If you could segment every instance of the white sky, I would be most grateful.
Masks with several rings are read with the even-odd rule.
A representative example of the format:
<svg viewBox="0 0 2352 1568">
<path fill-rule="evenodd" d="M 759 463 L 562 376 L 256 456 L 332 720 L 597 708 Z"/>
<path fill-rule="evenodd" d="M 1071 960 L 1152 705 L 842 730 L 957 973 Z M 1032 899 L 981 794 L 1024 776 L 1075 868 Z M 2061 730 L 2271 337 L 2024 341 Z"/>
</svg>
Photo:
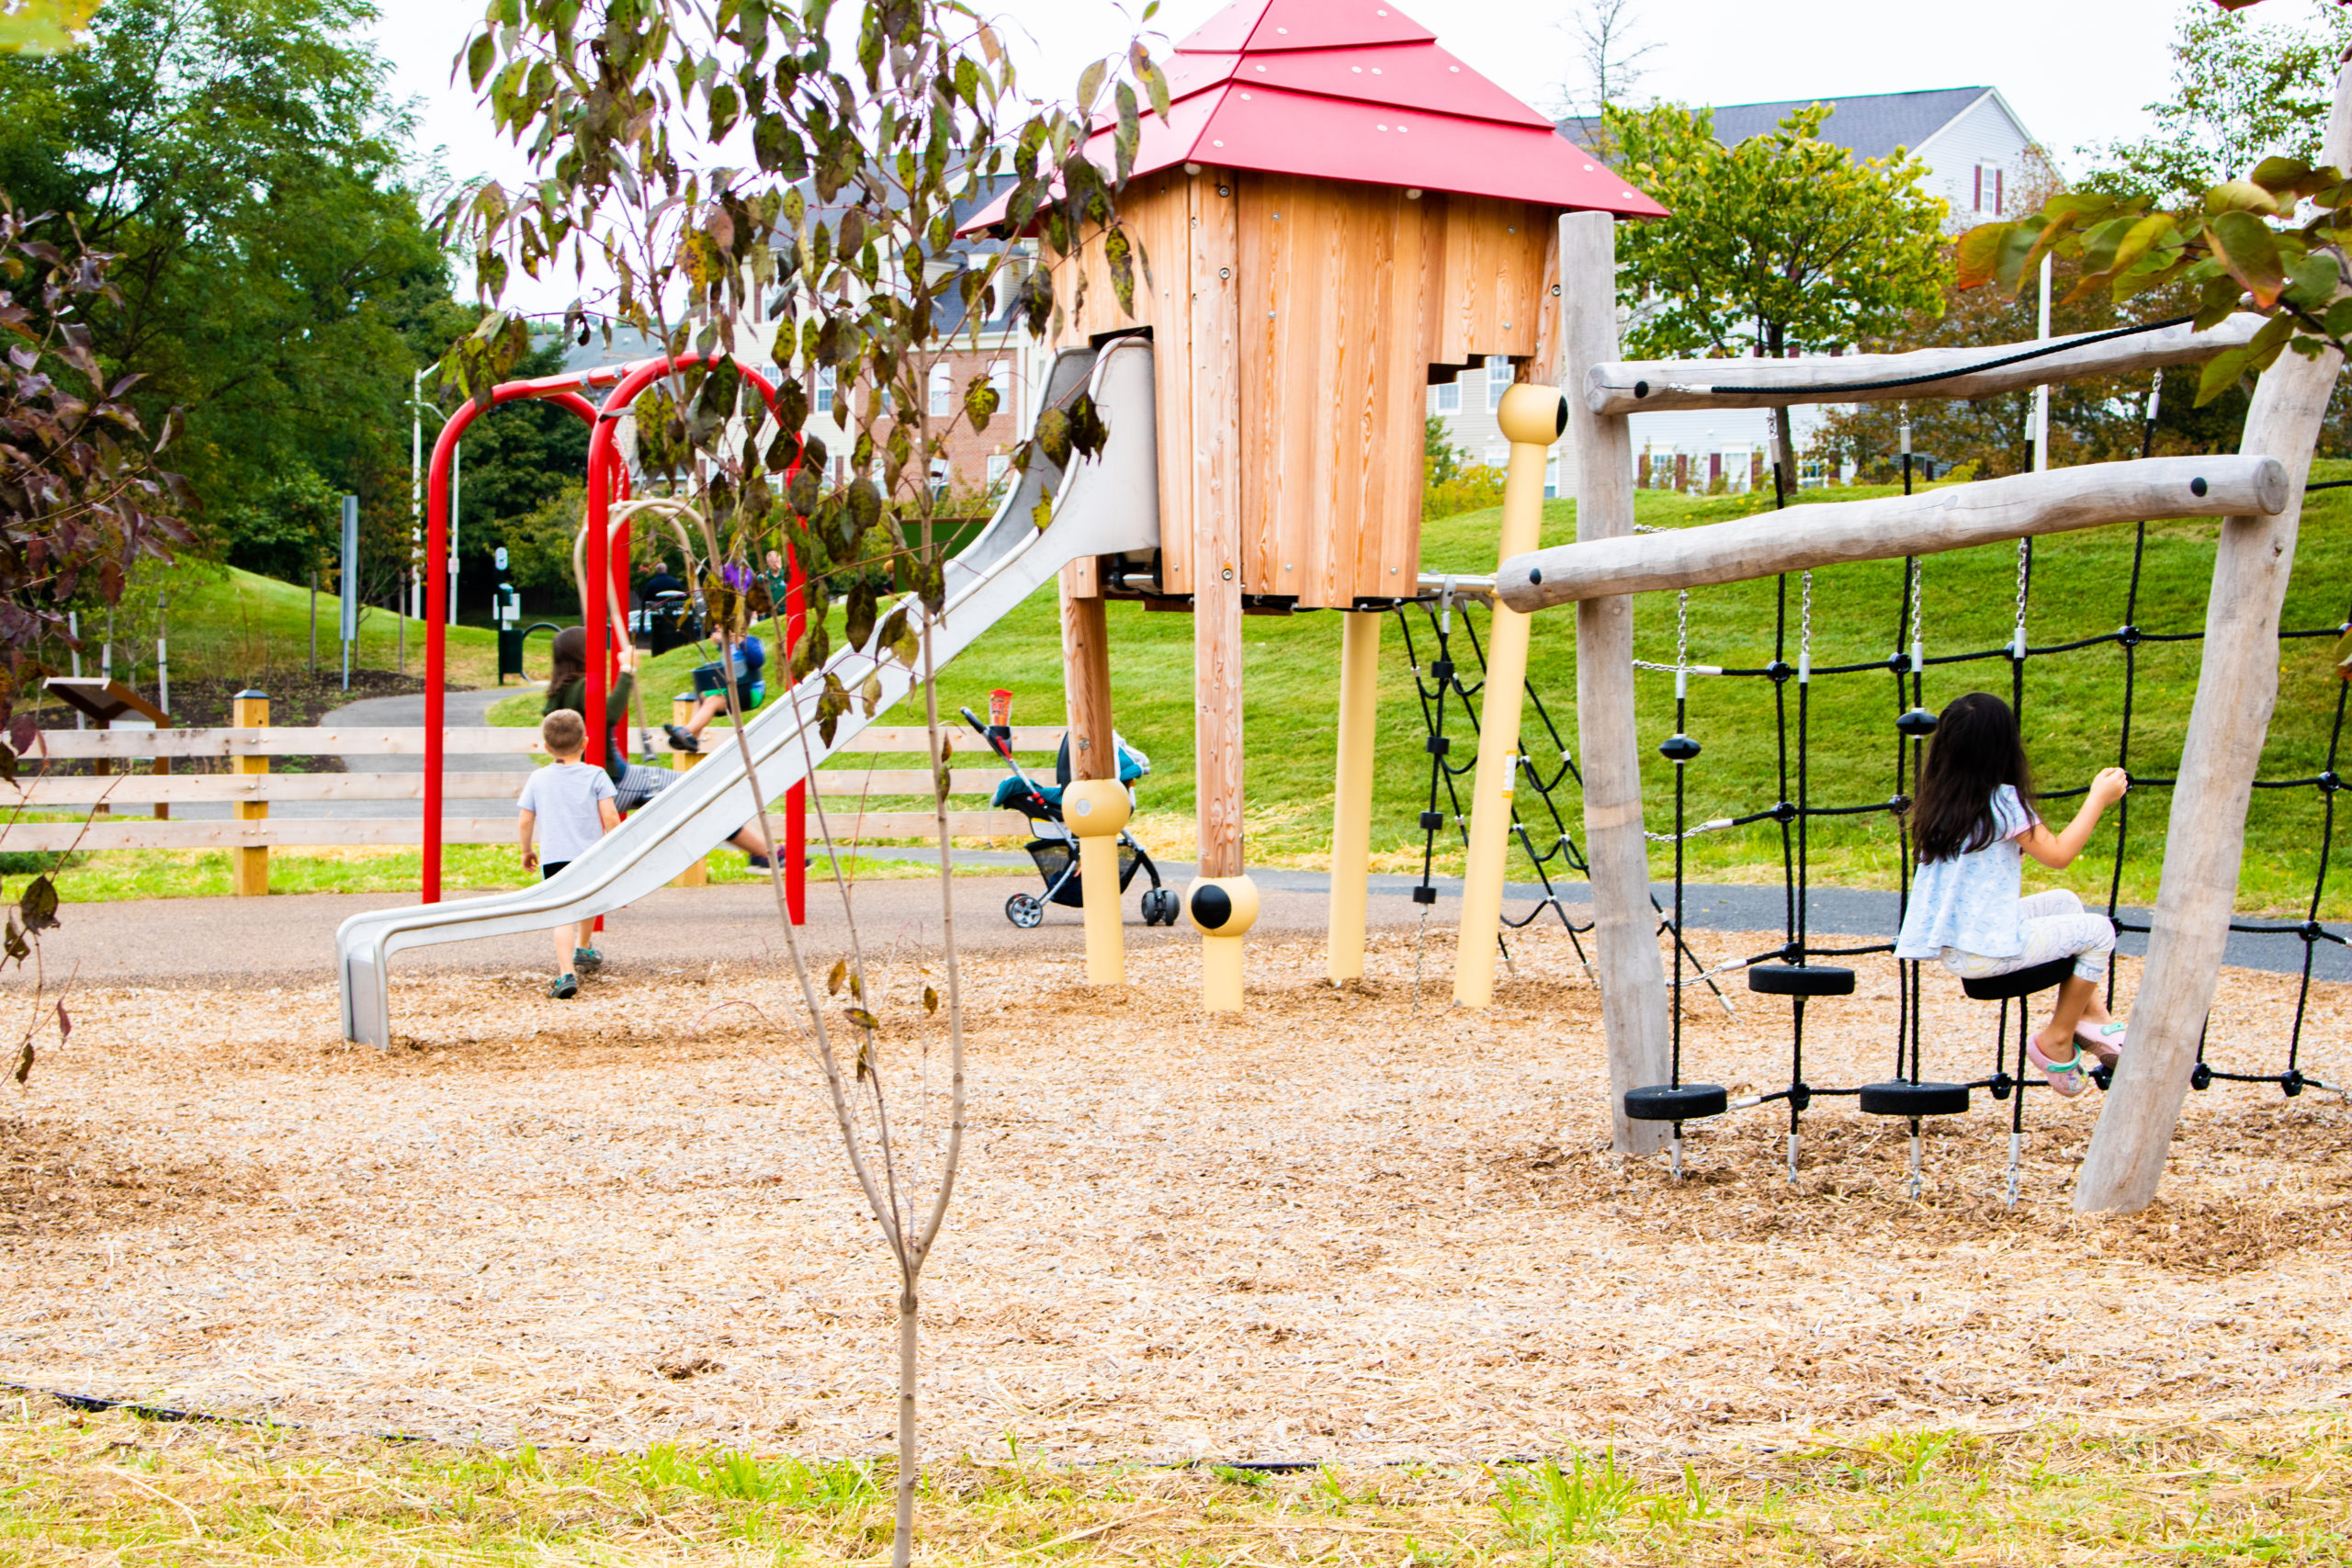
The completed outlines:
<svg viewBox="0 0 2352 1568">
<path fill-rule="evenodd" d="M 1647 0 L 1639 36 L 1658 42 L 1642 93 L 1695 103 L 1727 103 L 1984 85 L 1997 86 L 2029 129 L 2071 169 L 2079 146 L 2137 134 L 2148 123 L 2143 107 L 2165 92 L 2170 63 L 2166 47 L 2177 15 L 2210 0 L 1973 0 L 1964 6 L 1865 0 Z M 521 159 L 492 138 L 487 119 L 463 85 L 450 85 L 450 63 L 483 11 L 482 0 L 392 0 L 376 31 L 394 70 L 394 92 L 422 100 L 422 146 L 435 149 L 451 176 L 520 174 Z M 1449 6 L 1412 0 L 1406 12 L 1434 29 L 1446 48 L 1525 100 L 1548 110 L 1574 69 L 1564 0 L 1482 0 Z M 998 11 L 1018 56 L 1029 60 L 1029 90 L 1070 92 L 1086 60 L 1120 45 L 1134 25 L 1112 0 L 1005 0 Z M 1156 25 L 1178 39 L 1218 9 L 1222 0 L 1166 0 Z M 571 290 L 553 288 L 513 300 L 538 310 L 560 307 Z M 2263 7 L 2294 20 L 2304 8 L 2293 3 Z"/>
</svg>

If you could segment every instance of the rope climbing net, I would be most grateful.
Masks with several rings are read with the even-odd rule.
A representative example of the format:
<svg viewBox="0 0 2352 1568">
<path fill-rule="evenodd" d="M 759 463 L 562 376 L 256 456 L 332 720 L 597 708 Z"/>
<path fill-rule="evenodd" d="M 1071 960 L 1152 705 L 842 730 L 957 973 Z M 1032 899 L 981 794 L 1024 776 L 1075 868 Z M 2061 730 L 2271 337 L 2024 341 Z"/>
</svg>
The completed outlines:
<svg viewBox="0 0 2352 1568">
<path fill-rule="evenodd" d="M 2132 802 L 2177 783 L 2145 766 L 2143 662 L 2153 648 L 2202 643 L 2204 629 L 2156 630 L 2140 625 L 2151 536 L 2145 522 L 2134 526 L 2120 624 L 2112 630 L 2036 645 L 2028 635 L 2036 588 L 2033 540 L 2018 541 L 2007 638 L 1994 646 L 1928 654 L 1928 563 L 1907 557 L 1896 580 L 1890 652 L 1877 659 L 1815 663 L 1815 573 L 1773 580 L 1771 659 L 1747 668 L 1692 661 L 1690 592 L 1677 595 L 1674 661 L 1635 660 L 1635 669 L 1673 681 L 1674 730 L 1657 748 L 1673 771 L 1672 828 L 1646 837 L 1673 850 L 1671 906 L 1659 908 L 1659 931 L 1671 935 L 1671 995 L 1703 983 L 1730 1011 L 1718 980 L 1745 970 L 1751 991 L 1792 997 L 1786 1086 L 1733 1100 L 1717 1087 L 1684 1085 L 1685 1008 L 1671 1007 L 1671 1081 L 1628 1096 L 1629 1112 L 1675 1122 L 1678 1171 L 1682 1121 L 1777 1101 L 1787 1104 L 1792 1175 L 1802 1116 L 1816 1098 L 1859 1098 L 1863 1111 L 1911 1119 L 1914 1191 L 1917 1190 L 1919 1116 L 1965 1110 L 1968 1091 L 1982 1089 L 2010 1108 L 2012 1200 L 2026 1088 L 2040 1083 L 2025 1057 L 2027 996 L 2001 997 L 2000 1033 L 1990 1072 L 1954 1085 L 1925 1082 L 1921 963 L 1898 960 L 1891 1079 L 1876 1085 L 1816 1085 L 1804 1073 L 1804 1010 L 1808 998 L 1851 994 L 1855 974 L 1837 961 L 1894 953 L 1894 941 L 1820 940 L 1814 931 L 1815 826 L 1829 818 L 1886 818 L 1896 844 L 1894 924 L 1909 905 L 1914 855 L 1909 805 L 1935 716 L 1928 706 L 1928 674 L 2007 666 L 2009 702 L 2023 724 L 2029 710 L 2029 671 L 2110 651 L 2120 658 L 2120 715 L 2112 761 L 2131 774 L 2133 792 L 2117 804 L 2104 909 L 2120 934 L 2150 931 L 2123 906 L 2126 861 L 2147 829 Z M 1424 725 L 1430 779 L 1421 815 L 1422 868 L 1413 897 L 1426 913 L 1436 899 L 1440 839 L 1466 847 L 1485 652 L 1468 599 L 1448 588 L 1397 605 Z M 2320 919 L 2328 891 L 2349 682 L 2337 681 L 2320 766 L 2256 778 L 2257 792 L 2311 791 L 2316 807 L 2308 889 L 2299 920 L 2233 919 L 2233 933 L 2301 943 L 2294 1005 L 2279 1066 L 2267 1071 L 2211 1060 L 2202 1039 L 2190 1084 L 2274 1084 L 2290 1099 L 2310 1088 L 2346 1095 L 2347 1089 L 2306 1070 L 2314 962 L 2323 944 L 2352 945 Z M 1512 773 L 1511 834 L 1538 880 L 1534 903 L 1504 916 L 1503 955 L 1509 961 L 1509 934 L 1552 912 L 1591 972 L 1565 884 L 1589 871 L 1571 823 L 1583 781 L 1561 724 L 1531 678 Z M 1686 941 L 1692 840 L 1764 823 L 1778 830 L 1782 940 L 1770 949 L 1709 966 Z M 1690 728 L 1693 678 L 1769 689 L 1774 795 L 1745 812 L 1690 820 L 1690 779 L 1703 749 Z M 1848 682 L 1887 681 L 1886 795 L 1877 799 L 1817 798 L 1815 682 L 1835 683 L 1834 711 L 1843 719 L 1856 711 Z M 2281 630 L 2283 642 L 2340 637 L 2352 630 L 2352 604 L 2337 623 Z M 2142 455 L 2153 441 L 2156 391 L 2148 398 Z M 2040 802 L 2069 801 L 2086 788 L 2042 790 Z M 1471 743 L 1460 756 L 1453 742 L 1465 716 Z M 2105 994 L 2113 1002 L 2117 975 L 2111 955 Z M 2103 1066 L 2093 1077 L 2103 1090 L 2112 1077 Z M 2010 1060 L 2011 1000 L 2018 1021 Z M 1637 1096 L 1656 1097 L 1644 1111 L 1629 1103 Z"/>
</svg>

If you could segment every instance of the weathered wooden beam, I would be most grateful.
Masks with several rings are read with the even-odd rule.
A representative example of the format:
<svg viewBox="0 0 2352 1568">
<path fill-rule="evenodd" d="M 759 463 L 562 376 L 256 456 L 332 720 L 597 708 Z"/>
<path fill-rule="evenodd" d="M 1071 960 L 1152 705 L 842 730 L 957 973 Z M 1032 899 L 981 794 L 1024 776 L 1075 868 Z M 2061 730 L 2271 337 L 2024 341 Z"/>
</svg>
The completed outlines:
<svg viewBox="0 0 2352 1568">
<path fill-rule="evenodd" d="M 2290 495 L 2289 471 L 2276 457 L 2238 456 L 2156 458 L 2072 468 L 1879 499 L 1802 506 L 1718 524 L 1554 547 L 1505 560 L 1496 576 L 1498 597 L 1515 609 L 1532 610 L 1601 597 L 1729 582 L 1849 562 L 1928 554 L 2121 522 L 2215 515 L 2272 516 L 2286 508 Z"/>
<path fill-rule="evenodd" d="M 2082 345 L 1973 373 L 1968 367 L 2037 350 L 2039 343 L 1788 359 L 1723 359 L 1614 362 L 1591 366 L 1582 379 L 1583 399 L 1593 412 L 1614 415 L 1678 410 L 1781 407 L 1806 403 L 1874 401 L 1932 398 L 1976 398 L 2075 378 L 2130 374 L 2175 365 L 2201 363 L 2250 340 L 2266 318 L 2245 311 L 2204 333 L 2185 324 L 2096 342 L 2080 342 L 2090 333 L 2056 341 Z"/>
<path fill-rule="evenodd" d="M 369 728 L 327 727 L 225 727 L 181 729 L 41 730 L 19 763 L 23 770 L 36 769 L 43 757 L 72 760 L 308 755 L 421 755 L 425 733 L 421 728 Z M 446 750 L 448 755 L 545 754 L 537 728 L 452 728 L 446 732 Z M 868 728 L 840 747 L 842 752 L 927 754 L 926 730 L 921 726 Z M 1053 753 L 1066 732 L 1061 727 L 1014 727 L 1011 743 L 1017 753 Z M 956 721 L 950 728 L 962 736 L 956 744 L 964 754 L 986 755 L 986 749 Z"/>
<path fill-rule="evenodd" d="M 1584 763 L 1585 828 L 1595 922 L 1596 961 L 1611 1079 L 1613 1146 L 1621 1153 L 1655 1153 L 1667 1140 L 1663 1124 L 1628 1120 L 1623 1106 L 1626 1090 L 1666 1081 L 1670 1069 L 1669 1006 L 1651 898 L 1641 780 L 1642 750 L 1636 716 L 1632 600 L 1620 594 L 1580 604 L 1577 618 L 1577 722 Z M 1613 220 L 1609 214 L 1584 211 L 1559 219 L 1563 346 L 1570 376 L 1617 353 Z M 1630 434 L 1624 418 L 1595 413 L 1569 397 L 1570 435 L 1577 454 L 1578 537 L 1592 544 L 1633 535 L 1634 508 Z"/>
</svg>

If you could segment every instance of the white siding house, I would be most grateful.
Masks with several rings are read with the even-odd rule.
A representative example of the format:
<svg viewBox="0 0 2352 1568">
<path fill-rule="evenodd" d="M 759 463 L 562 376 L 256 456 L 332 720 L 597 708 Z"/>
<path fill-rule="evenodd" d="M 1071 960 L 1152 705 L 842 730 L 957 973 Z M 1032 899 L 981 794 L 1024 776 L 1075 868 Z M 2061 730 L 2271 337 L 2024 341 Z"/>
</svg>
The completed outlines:
<svg viewBox="0 0 2352 1568">
<path fill-rule="evenodd" d="M 1881 158 L 1905 149 L 1928 165 L 1921 186 L 1951 208 L 1948 227 L 1954 232 L 2015 210 L 2023 191 L 2042 177 L 2039 145 L 1996 88 L 1974 87 L 1841 96 L 1819 134 L 1862 158 Z M 1671 484 L 1678 468 L 1691 487 L 1702 489 L 1719 473 L 1729 489 L 1742 489 L 1768 449 L 1770 415 L 1765 411 L 1724 410 L 1634 415 L 1629 423 L 1637 467 L 1647 456 L 1655 483 Z M 1463 372 L 1455 385 L 1430 389 L 1429 411 L 1445 420 L 1452 441 L 1474 460 L 1499 465 L 1508 455 L 1491 410 L 1511 369 L 1499 363 Z M 1713 115 L 1717 135 L 1730 145 L 1770 130 L 1785 117 L 1816 100 L 1804 99 L 1717 107 Z M 1568 494 L 1574 490 L 1573 455 L 1564 442 L 1555 450 L 1551 493 Z M 1574 117 L 1559 122 L 1559 133 L 1579 142 L 1589 137 L 1592 121 Z M 1801 450 L 1816 413 L 1804 406 L 1794 411 L 1795 436 Z"/>
</svg>

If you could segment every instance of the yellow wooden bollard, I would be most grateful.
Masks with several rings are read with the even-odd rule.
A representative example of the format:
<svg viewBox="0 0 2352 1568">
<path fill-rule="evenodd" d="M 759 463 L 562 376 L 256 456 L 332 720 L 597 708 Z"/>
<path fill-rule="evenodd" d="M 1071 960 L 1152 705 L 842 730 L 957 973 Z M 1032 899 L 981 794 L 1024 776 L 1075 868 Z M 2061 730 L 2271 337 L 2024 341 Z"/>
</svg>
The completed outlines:
<svg viewBox="0 0 2352 1568">
<path fill-rule="evenodd" d="M 1518 742 L 1529 649 L 1529 617 L 1497 602 L 1490 624 L 1470 832 L 1458 941 L 1453 1000 L 1460 1005 L 1484 1009 L 1492 999 L 1505 867 L 1513 813 L 1511 797 L 1518 762 Z M 1567 402 L 1555 387 L 1522 382 L 1507 389 L 1498 412 L 1498 423 L 1511 445 L 1507 472 L 1498 559 L 1527 553 L 1541 544 L 1543 489 L 1550 446 L 1566 430 Z"/>
<path fill-rule="evenodd" d="M 1365 611 L 1346 615 L 1343 624 L 1328 942 L 1328 975 L 1333 985 L 1363 977 L 1368 901 L 1368 859 L 1374 784 L 1379 649 L 1383 613 Z"/>
<path fill-rule="evenodd" d="M 707 885 L 708 877 L 707 857 L 697 860 L 673 880 L 671 886 L 682 887 L 700 887 Z M 673 698 L 671 723 L 684 726 L 692 716 L 696 701 L 691 694 Z M 682 773 L 688 771 L 702 760 L 701 752 L 673 752 L 671 760 L 673 770 Z"/>
<path fill-rule="evenodd" d="M 265 897 L 269 891 L 269 848 L 266 845 L 239 845 L 232 850 L 232 892 L 237 897 Z M 232 724 L 238 728 L 264 728 L 269 726 L 269 697 L 261 691 L 250 689 L 238 694 L 232 699 Z M 236 755 L 230 760 L 231 773 L 240 775 L 266 775 L 271 770 L 267 755 Z M 266 821 L 270 810 L 266 799 L 234 801 L 233 815 L 238 821 Z"/>
<path fill-rule="evenodd" d="M 1195 880 L 1185 891 L 1184 901 L 1188 915 L 1204 938 L 1203 981 L 1204 1007 L 1211 1012 L 1239 1012 L 1243 1007 L 1244 938 L 1259 914 L 1259 893 L 1250 878 L 1247 874 Z"/>
<path fill-rule="evenodd" d="M 1125 984 L 1118 835 L 1130 818 L 1131 807 L 1125 788 L 1112 779 L 1079 780 L 1065 787 L 1063 801 L 1066 823 L 1080 840 L 1082 911 L 1085 928 L 1088 984 L 1095 985 Z"/>
</svg>

